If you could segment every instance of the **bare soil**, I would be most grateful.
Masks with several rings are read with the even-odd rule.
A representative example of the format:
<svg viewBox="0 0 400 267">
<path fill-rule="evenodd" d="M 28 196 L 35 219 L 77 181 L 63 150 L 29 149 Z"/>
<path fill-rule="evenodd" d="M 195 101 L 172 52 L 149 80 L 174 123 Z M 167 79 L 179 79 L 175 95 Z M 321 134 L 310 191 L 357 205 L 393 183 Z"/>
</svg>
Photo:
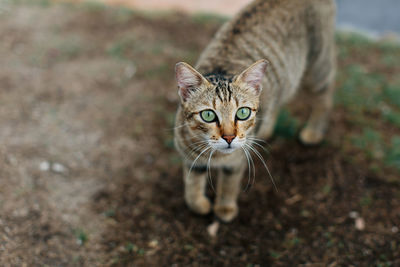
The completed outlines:
<svg viewBox="0 0 400 267">
<path fill-rule="evenodd" d="M 378 171 L 371 170 L 369 161 L 359 149 L 344 147 L 344 136 L 359 131 L 343 107 L 338 106 L 333 114 L 331 128 L 325 143 L 316 147 L 303 147 L 293 138 L 277 138 L 271 140 L 267 162 L 279 190 L 273 188 L 267 174 L 259 162 L 256 166 L 256 182 L 249 192 L 240 194 L 240 214 L 234 222 L 221 225 L 216 238 L 208 236 L 207 227 L 215 221 L 213 215 L 201 217 L 190 212 L 184 204 L 180 158 L 173 147 L 173 120 L 178 101 L 173 72 L 174 63 L 184 60 L 192 64 L 220 25 L 219 19 L 205 20 L 181 14 L 145 16 L 128 10 L 59 4 L 49 5 L 9 4 L 0 17 L 0 260 L 1 266 L 315 266 L 400 266 L 400 186 L 397 172 L 383 167 Z M 366 65 L 365 58 L 356 55 L 339 61 L 341 68 L 356 60 Z M 301 107 L 294 107 L 293 113 L 301 119 L 306 115 Z M 385 132 L 389 135 L 399 134 L 399 129 L 388 127 Z"/>
</svg>

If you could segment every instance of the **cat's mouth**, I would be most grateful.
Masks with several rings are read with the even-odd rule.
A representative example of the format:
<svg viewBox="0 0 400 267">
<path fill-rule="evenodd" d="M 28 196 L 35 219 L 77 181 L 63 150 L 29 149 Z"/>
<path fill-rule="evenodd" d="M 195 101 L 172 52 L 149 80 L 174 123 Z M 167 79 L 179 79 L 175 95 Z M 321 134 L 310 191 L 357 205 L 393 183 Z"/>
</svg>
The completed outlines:
<svg viewBox="0 0 400 267">
<path fill-rule="evenodd" d="M 235 151 L 242 146 L 241 145 L 241 144 L 237 142 L 232 142 L 229 144 L 224 140 L 218 140 L 220 141 L 210 143 L 211 148 L 215 151 L 216 151 L 220 152 L 224 154 L 229 154 Z"/>
<path fill-rule="evenodd" d="M 224 147 L 226 148 L 220 148 L 217 150 L 225 154 L 229 154 L 233 152 L 238 148 L 234 147 L 233 147 L 229 145 L 229 146 Z"/>
</svg>

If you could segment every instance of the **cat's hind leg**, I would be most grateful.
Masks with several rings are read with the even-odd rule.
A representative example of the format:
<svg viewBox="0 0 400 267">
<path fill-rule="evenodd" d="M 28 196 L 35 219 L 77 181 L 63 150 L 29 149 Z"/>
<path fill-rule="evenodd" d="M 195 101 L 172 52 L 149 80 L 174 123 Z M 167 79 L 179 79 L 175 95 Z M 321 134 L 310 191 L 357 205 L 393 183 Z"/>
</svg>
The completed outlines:
<svg viewBox="0 0 400 267">
<path fill-rule="evenodd" d="M 300 133 L 300 139 L 303 144 L 308 145 L 312 145 L 319 144 L 323 139 L 328 126 L 329 116 L 333 106 L 333 102 L 334 82 L 330 82 L 324 88 L 319 91 L 309 93 L 309 100 L 311 107 L 311 113 L 309 118 L 305 126 Z"/>
<path fill-rule="evenodd" d="M 191 170 L 188 165 L 184 164 L 183 169 L 184 180 L 185 192 L 184 194 L 186 203 L 190 209 L 196 213 L 203 215 L 209 213 L 211 210 L 211 204 L 209 200 L 205 195 L 205 191 L 207 172 L 207 166 L 203 165 L 193 166 Z"/>
<path fill-rule="evenodd" d="M 311 54 L 313 59 L 309 61 L 313 62 L 305 74 L 302 86 L 308 95 L 308 102 L 311 107 L 311 113 L 306 125 L 300 132 L 300 139 L 304 145 L 312 145 L 320 143 L 323 139 L 328 126 L 329 116 L 333 106 L 333 95 L 335 86 L 336 62 L 335 44 L 333 32 L 327 31 L 322 37 L 319 43 L 317 40 L 314 47 L 315 51 Z M 328 29 L 332 29 L 335 27 L 328 27 Z"/>
</svg>

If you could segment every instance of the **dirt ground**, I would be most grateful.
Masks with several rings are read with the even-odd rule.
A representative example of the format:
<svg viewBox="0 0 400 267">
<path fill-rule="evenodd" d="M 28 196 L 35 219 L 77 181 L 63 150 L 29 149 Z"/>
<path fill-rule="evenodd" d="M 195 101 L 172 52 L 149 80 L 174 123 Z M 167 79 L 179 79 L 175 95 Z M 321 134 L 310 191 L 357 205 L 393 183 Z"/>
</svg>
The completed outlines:
<svg viewBox="0 0 400 267">
<path fill-rule="evenodd" d="M 193 63 L 221 23 L 219 18 L 199 16 L 191 17 L 179 13 L 170 15 L 143 15 L 124 9 L 114 9 L 93 5 L 48 4 L 45 0 L 36 4 L 15 0 L 3 8 L 0 19 L 0 266 L 301 266 L 400 266 L 400 192 L 399 173 L 396 169 L 384 167 L 380 160 L 366 156 L 363 150 L 348 145 L 346 137 L 361 131 L 344 105 L 336 105 L 327 142 L 317 147 L 303 147 L 293 138 L 276 137 L 272 140 L 267 162 L 278 188 L 276 192 L 259 162 L 255 186 L 239 197 L 240 214 L 234 222 L 220 225 L 217 237 L 211 238 L 206 229 L 214 220 L 213 214 L 203 217 L 192 214 L 184 204 L 180 160 L 172 141 L 174 113 L 178 104 L 173 68 L 176 62 L 183 60 Z M 377 59 L 374 50 L 338 58 L 341 70 L 353 61 L 369 69 Z M 399 128 L 379 121 L 379 127 L 384 130 L 384 138 L 389 139 L 400 134 Z M 394 64 L 383 67 L 377 64 L 375 70 L 395 77 L 400 67 Z M 376 113 L 365 112 L 364 117 L 369 123 L 378 118 Z M 304 118 L 304 109 L 295 107 L 292 112 L 298 118 Z M 338 80 L 339 85 L 347 78 L 340 73 Z"/>
</svg>

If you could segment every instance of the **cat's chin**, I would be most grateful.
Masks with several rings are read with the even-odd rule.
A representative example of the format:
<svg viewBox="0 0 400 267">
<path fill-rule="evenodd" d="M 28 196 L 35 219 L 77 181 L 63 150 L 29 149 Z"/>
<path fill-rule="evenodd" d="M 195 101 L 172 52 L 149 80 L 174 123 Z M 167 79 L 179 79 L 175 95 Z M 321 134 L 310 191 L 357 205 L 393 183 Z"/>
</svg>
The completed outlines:
<svg viewBox="0 0 400 267">
<path fill-rule="evenodd" d="M 230 154 L 238 149 L 236 148 L 229 147 L 229 148 L 218 149 L 218 151 L 224 154 Z"/>
</svg>

